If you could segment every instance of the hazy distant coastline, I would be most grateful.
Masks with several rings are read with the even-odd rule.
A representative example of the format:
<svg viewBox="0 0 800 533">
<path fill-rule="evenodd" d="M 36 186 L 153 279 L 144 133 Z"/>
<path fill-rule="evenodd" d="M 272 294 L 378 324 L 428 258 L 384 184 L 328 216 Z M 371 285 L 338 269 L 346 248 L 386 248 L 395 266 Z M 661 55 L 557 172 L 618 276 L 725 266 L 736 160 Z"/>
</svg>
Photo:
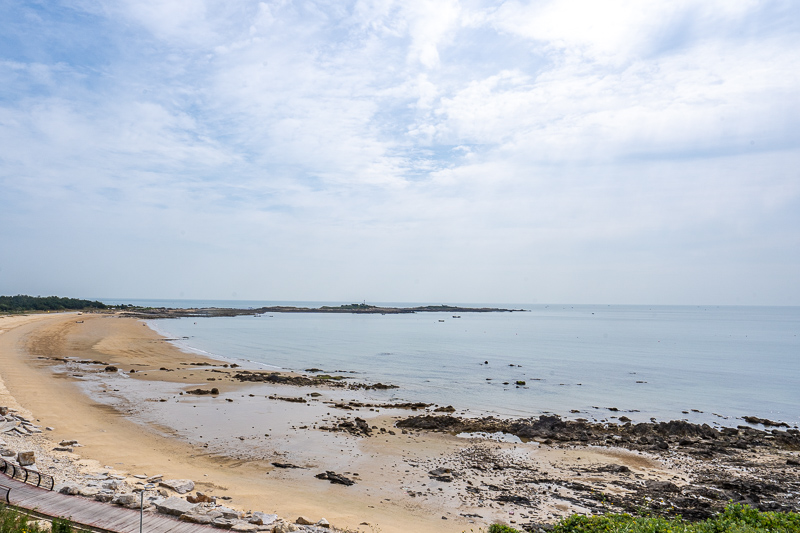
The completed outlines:
<svg viewBox="0 0 800 533">
<path fill-rule="evenodd" d="M 202 308 L 130 307 L 121 314 L 124 316 L 149 319 L 164 318 L 202 317 L 216 317 L 250 315 L 260 315 L 270 313 L 329 313 L 352 314 L 408 314 L 425 312 L 470 313 L 511 312 L 524 312 L 526 309 L 513 309 L 486 307 L 468 307 L 441 305 L 420 306 L 412 307 L 394 307 L 376 306 L 363 303 L 361 304 L 347 304 L 336 307 L 330 306 L 310 307 L 288 306 L 271 306 L 255 308 L 228 308 L 212 307 Z"/>
</svg>

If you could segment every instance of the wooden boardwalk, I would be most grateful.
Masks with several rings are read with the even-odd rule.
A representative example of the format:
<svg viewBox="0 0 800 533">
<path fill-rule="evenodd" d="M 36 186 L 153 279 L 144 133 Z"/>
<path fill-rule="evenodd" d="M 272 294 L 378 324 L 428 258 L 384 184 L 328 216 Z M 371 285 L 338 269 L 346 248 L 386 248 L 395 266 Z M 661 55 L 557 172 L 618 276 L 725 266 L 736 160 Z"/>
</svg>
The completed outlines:
<svg viewBox="0 0 800 533">
<path fill-rule="evenodd" d="M 33 486 L 11 478 L 4 474 L 0 474 L 0 484 L 11 487 L 9 498 L 12 506 L 27 510 L 38 516 L 53 518 L 59 517 L 68 518 L 79 527 L 85 525 L 95 531 L 118 533 L 139 533 L 140 510 L 129 509 L 76 496 L 70 496 Z M 144 513 L 143 532 L 152 533 L 208 533 L 219 530 L 211 527 L 179 521 L 161 514 Z"/>
</svg>

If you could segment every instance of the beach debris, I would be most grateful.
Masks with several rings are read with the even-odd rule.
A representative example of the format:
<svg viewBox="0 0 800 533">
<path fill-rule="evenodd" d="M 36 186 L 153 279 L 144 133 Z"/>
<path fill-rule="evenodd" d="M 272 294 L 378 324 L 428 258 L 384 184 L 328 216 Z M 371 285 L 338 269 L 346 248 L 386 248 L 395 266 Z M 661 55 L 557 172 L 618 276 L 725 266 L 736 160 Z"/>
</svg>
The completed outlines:
<svg viewBox="0 0 800 533">
<path fill-rule="evenodd" d="M 355 481 L 352 480 L 342 475 L 336 473 L 332 471 L 326 471 L 326 472 L 318 474 L 315 476 L 317 479 L 328 480 L 332 483 L 337 484 L 341 484 L 347 486 L 355 485 Z M 311 525 L 314 523 L 310 523 L 306 525 Z"/>
<path fill-rule="evenodd" d="M 180 494 L 184 494 L 189 492 L 193 490 L 196 484 L 192 481 L 187 479 L 176 479 L 174 480 L 164 480 L 159 482 L 159 486 L 167 488 Z"/>
<path fill-rule="evenodd" d="M 32 451 L 26 451 L 24 452 L 19 452 L 17 456 L 17 460 L 19 465 L 24 467 L 34 465 L 36 461 L 35 457 L 35 453 Z"/>
<path fill-rule="evenodd" d="M 176 516 L 180 516 L 188 513 L 192 513 L 197 508 L 197 504 L 193 504 L 177 496 L 172 496 L 162 501 L 154 503 L 159 513 Z"/>
</svg>

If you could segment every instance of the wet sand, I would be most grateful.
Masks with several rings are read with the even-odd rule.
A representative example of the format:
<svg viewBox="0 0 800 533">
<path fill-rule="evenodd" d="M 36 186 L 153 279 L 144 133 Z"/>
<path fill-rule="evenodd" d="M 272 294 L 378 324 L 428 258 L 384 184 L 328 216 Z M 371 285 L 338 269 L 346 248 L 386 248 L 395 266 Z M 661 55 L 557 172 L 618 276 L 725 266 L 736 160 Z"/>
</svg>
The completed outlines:
<svg viewBox="0 0 800 533">
<path fill-rule="evenodd" d="M 349 401 L 374 402 L 367 391 L 245 383 L 231 379 L 232 370 L 219 361 L 183 352 L 138 320 L 106 314 L 58 314 L 0 318 L 0 402 L 29 414 L 40 425 L 53 427 L 42 436 L 53 443 L 72 438 L 84 445 L 65 457 L 81 458 L 87 471 L 111 468 L 129 475 L 148 475 L 192 479 L 203 493 L 233 498 L 225 504 L 244 510 L 273 512 L 291 521 L 302 515 L 317 520 L 324 517 L 337 528 L 365 531 L 467 531 L 495 522 L 550 521 L 573 512 L 593 512 L 552 483 L 580 479 L 612 493 L 626 491 L 617 474 L 595 472 L 581 479 L 581 471 L 610 464 L 626 466 L 635 480 L 691 481 L 684 464 L 651 454 L 610 447 L 560 447 L 459 438 L 448 434 L 394 429 L 395 418 L 411 414 L 407 410 L 364 408 L 353 410 L 336 408 L 333 402 Z M 537 505 L 519 507 L 486 497 L 476 487 L 527 483 L 522 475 L 541 480 Z M 370 437 L 321 430 L 359 416 L 375 429 Z M 329 469 L 357 481 L 353 486 L 336 485 L 313 477 Z M 428 472 L 438 467 L 466 472 L 450 481 L 433 479 Z M 187 395 L 188 390 L 218 388 L 220 395 Z M 277 469 L 272 462 L 290 463 L 301 468 Z M 490 462 L 513 470 L 482 467 Z M 302 398 L 305 402 L 290 402 L 284 398 Z"/>
</svg>

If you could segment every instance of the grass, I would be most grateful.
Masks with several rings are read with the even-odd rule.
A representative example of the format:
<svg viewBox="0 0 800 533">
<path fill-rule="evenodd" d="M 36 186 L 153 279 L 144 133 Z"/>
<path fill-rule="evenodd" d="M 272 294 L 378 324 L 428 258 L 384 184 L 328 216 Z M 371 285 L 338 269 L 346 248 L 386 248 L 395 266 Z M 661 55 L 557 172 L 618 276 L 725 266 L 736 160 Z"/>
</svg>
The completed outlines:
<svg viewBox="0 0 800 533">
<path fill-rule="evenodd" d="M 551 533 L 800 533 L 800 513 L 761 512 L 746 505 L 730 504 L 724 511 L 709 519 L 699 522 L 689 522 L 679 518 L 672 519 L 649 517 L 637 517 L 627 514 L 612 514 L 593 516 L 584 516 L 574 515 L 564 519 L 554 526 Z M 501 524 L 492 524 L 487 533 L 521 533 L 517 530 Z"/>
<path fill-rule="evenodd" d="M 6 506 L 0 505 L 0 533 L 79 533 L 79 530 L 74 529 L 69 519 L 57 518 L 52 521 L 51 527 L 42 528 L 34 522 L 31 522 L 30 517 Z"/>
</svg>

